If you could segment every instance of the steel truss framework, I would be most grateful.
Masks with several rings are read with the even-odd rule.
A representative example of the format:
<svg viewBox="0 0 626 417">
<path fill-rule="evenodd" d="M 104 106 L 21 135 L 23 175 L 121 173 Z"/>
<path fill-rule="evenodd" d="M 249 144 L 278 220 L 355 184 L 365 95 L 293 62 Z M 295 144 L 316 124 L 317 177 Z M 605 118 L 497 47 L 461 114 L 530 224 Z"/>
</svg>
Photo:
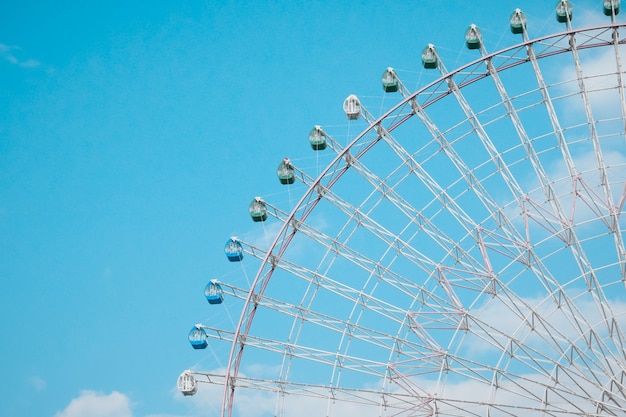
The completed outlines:
<svg viewBox="0 0 626 417">
<path fill-rule="evenodd" d="M 412 93 L 400 83 L 401 101 L 377 118 L 363 108 L 363 130 L 344 147 L 324 131 L 333 157 L 317 177 L 296 168 L 297 180 L 307 188 L 293 210 L 285 211 L 266 202 L 271 218 L 282 226 L 267 250 L 242 240 L 245 253 L 262 263 L 249 289 L 222 282 L 226 299 L 240 300 L 243 308 L 235 330 L 203 326 L 212 343 L 223 341 L 231 346 L 225 373 L 185 371 L 194 381 L 223 386 L 222 416 L 232 416 L 236 397 L 251 389 L 276 395 L 274 415 L 288 415 L 302 398 L 316 399 L 328 416 L 350 412 L 386 416 L 623 415 L 626 410 L 626 285 L 626 255 L 623 214 L 626 197 L 626 112 L 619 32 L 626 24 L 613 23 L 585 29 L 568 28 L 562 33 L 530 40 L 524 31 L 522 43 L 491 54 L 481 45 L 477 60 L 449 72 L 439 59 L 440 78 Z M 267 366 L 258 376 L 242 372 L 258 362 Z M 608 55 L 599 73 L 586 64 Z"/>
</svg>

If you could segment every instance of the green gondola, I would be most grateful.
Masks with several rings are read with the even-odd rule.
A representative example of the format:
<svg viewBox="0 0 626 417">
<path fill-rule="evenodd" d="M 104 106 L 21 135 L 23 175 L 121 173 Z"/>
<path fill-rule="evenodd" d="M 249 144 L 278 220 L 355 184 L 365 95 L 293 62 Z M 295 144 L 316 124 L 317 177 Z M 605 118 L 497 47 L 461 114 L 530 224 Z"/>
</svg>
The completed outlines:
<svg viewBox="0 0 626 417">
<path fill-rule="evenodd" d="M 421 55 L 423 67 L 426 69 L 433 69 L 437 68 L 438 64 L 438 60 L 437 55 L 435 48 L 433 44 L 428 44 L 423 50 Z"/>
<path fill-rule="evenodd" d="M 281 184 L 293 184 L 295 181 L 295 170 L 293 166 L 290 162 L 289 158 L 284 158 L 279 165 L 277 169 L 277 175 Z"/>
<path fill-rule="evenodd" d="M 266 205 L 264 201 L 260 197 L 256 197 L 249 205 L 249 213 L 251 217 L 254 222 L 263 222 L 268 219 L 268 215 Z"/>
<path fill-rule="evenodd" d="M 510 29 L 513 34 L 522 34 L 526 30 L 527 24 L 527 18 L 525 14 L 518 7 L 512 14 L 510 18 Z"/>
<path fill-rule="evenodd" d="M 603 0 L 603 10 L 605 15 L 608 16 L 616 15 L 619 13 L 620 9 L 620 0 Z"/>
<path fill-rule="evenodd" d="M 326 136 L 320 125 L 316 125 L 310 132 L 308 137 L 310 145 L 311 145 L 312 149 L 317 151 L 326 149 L 327 145 Z"/>
<path fill-rule="evenodd" d="M 556 17 L 558 22 L 562 23 L 566 23 L 573 20 L 573 7 L 568 0 L 559 0 L 556 7 Z"/>
<path fill-rule="evenodd" d="M 481 37 L 482 39 L 481 32 L 475 24 L 471 24 L 466 31 L 465 36 L 466 44 L 467 48 L 472 50 L 475 49 L 479 49 L 481 46 Z"/>
<path fill-rule="evenodd" d="M 399 89 L 399 80 L 397 77 L 393 68 L 389 67 L 385 71 L 382 76 L 382 84 L 384 92 L 397 92 Z"/>
</svg>

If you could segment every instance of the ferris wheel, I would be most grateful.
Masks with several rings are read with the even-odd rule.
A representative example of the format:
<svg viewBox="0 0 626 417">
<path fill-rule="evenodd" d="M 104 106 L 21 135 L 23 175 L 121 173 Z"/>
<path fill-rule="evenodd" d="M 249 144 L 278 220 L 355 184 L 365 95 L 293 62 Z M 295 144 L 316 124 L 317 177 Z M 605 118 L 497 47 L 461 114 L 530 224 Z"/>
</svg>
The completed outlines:
<svg viewBox="0 0 626 417">
<path fill-rule="evenodd" d="M 249 206 L 251 219 L 273 237 L 266 246 L 254 238 L 230 238 L 224 252 L 233 265 L 256 261 L 258 268 L 247 286 L 224 279 L 210 280 L 204 293 L 211 309 L 224 316 L 226 305 L 239 312 L 231 324 L 210 322 L 193 325 L 188 339 L 195 350 L 222 346 L 221 366 L 183 371 L 177 385 L 185 396 L 209 390 L 219 415 L 426 416 L 624 415 L 626 411 L 626 261 L 624 205 L 626 198 L 626 103 L 620 32 L 626 24 L 617 22 L 620 0 L 602 1 L 606 24 L 579 29 L 572 27 L 573 9 L 570 1 L 558 1 L 555 18 L 565 26 L 562 32 L 534 39 L 528 38 L 526 14 L 517 8 L 510 17 L 510 29 L 522 42 L 493 53 L 486 51 L 480 27 L 469 25 L 464 41 L 475 57 L 470 63 L 448 71 L 435 45 L 426 45 L 421 55 L 423 67 L 435 74 L 432 81 L 412 92 L 392 67 L 382 72 L 383 93 L 397 98 L 392 107 L 375 117 L 355 94 L 344 101 L 345 117 L 360 132 L 342 144 L 330 127 L 314 126 L 309 133 L 310 150 L 326 160 L 313 176 L 286 157 L 277 168 L 279 182 L 286 187 L 302 186 L 302 197 L 288 210 L 256 196 Z"/>
</svg>

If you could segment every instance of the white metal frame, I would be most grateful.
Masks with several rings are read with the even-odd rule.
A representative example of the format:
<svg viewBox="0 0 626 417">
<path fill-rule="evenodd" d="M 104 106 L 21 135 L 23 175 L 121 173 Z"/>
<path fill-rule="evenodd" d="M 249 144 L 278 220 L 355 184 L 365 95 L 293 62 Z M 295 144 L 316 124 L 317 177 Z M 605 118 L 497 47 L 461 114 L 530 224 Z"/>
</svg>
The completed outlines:
<svg viewBox="0 0 626 417">
<path fill-rule="evenodd" d="M 308 187 L 290 214 L 266 202 L 269 215 L 283 224 L 269 248 L 264 250 L 242 241 L 246 253 L 262 261 L 249 290 L 221 282 L 226 295 L 244 301 L 244 308 L 234 331 L 205 327 L 209 337 L 232 345 L 225 375 L 186 370 L 198 381 L 224 386 L 221 416 L 232 416 L 236 391 L 247 388 L 277 393 L 279 400 L 295 395 L 356 403 L 375 408 L 380 415 L 552 415 L 618 415 L 626 411 L 626 348 L 620 300 L 625 298 L 626 256 L 621 215 L 626 199 L 626 178 L 611 178 L 616 169 L 626 172 L 625 166 L 608 166 L 589 94 L 588 79 L 581 65 L 581 50 L 614 47 L 616 67 L 612 72 L 620 100 L 622 122 L 626 121 L 626 107 L 618 30 L 626 27 L 613 20 L 609 25 L 573 30 L 569 22 L 564 32 L 530 41 L 525 31 L 520 44 L 489 54 L 481 44 L 478 59 L 449 73 L 439 58 L 440 78 L 412 93 L 400 84 L 401 101 L 377 119 L 361 103 L 361 115 L 369 125 L 344 148 L 325 132 L 329 147 L 337 155 L 316 179 L 295 167 L 297 179 Z M 598 183 L 591 184 L 576 162 L 552 92 L 555 87 L 546 81 L 539 60 L 570 53 L 594 153 Z M 568 193 L 559 192 L 563 179 L 552 177 L 522 119 L 521 95 L 510 96 L 500 75 L 520 65 L 531 66 L 542 105 L 569 178 Z M 539 185 L 529 191 L 505 160 L 507 150 L 496 144 L 487 129 L 492 121 L 471 106 L 463 91 L 466 87 L 491 79 L 505 111 L 499 119 L 507 119 L 517 135 L 515 145 L 524 151 L 522 159 Z M 408 121 L 421 124 L 457 172 L 458 178 L 453 184 L 442 183 L 425 166 L 430 158 L 408 148 L 393 133 Z M 477 167 L 457 147 L 461 141 L 454 127 L 440 127 L 430 113 L 430 107 L 443 100 L 453 101 L 463 113 L 467 123 L 489 157 Z M 282 356 L 281 370 L 274 379 L 239 376 L 245 350 L 260 349 Z M 286 340 L 274 340 L 252 331 L 252 323 L 260 309 L 269 309 L 293 321 Z M 300 303 L 275 298 L 265 294 L 276 271 L 284 271 L 308 288 Z M 290 380 L 292 362 L 298 358 L 332 368 L 327 385 Z M 347 219 L 334 236 L 328 235 L 307 221 L 321 201 L 333 207 Z M 324 251 L 316 269 L 291 260 L 287 249 L 298 234 L 304 236 Z M 335 192 L 335 187 L 348 171 L 357 174 L 372 190 L 360 205 Z M 300 343 L 304 324 L 337 333 L 340 345 L 325 350 Z M 318 290 L 347 300 L 353 307 L 345 318 L 312 308 Z M 363 162 L 367 153 L 376 151 L 382 145 L 397 157 L 399 165 L 386 177 Z M 407 176 L 417 180 L 430 195 L 420 208 L 398 190 Z M 389 203 L 407 222 L 402 230 L 391 230 L 375 216 L 377 206 Z M 366 278 L 361 288 L 333 276 L 334 258 L 343 260 Z M 362 230 L 389 248 L 374 259 L 352 241 Z M 375 388 L 342 385 L 343 374 L 352 372 L 377 377 L 381 384 Z M 497 167 L 486 177 L 507 186 L 508 203 L 503 206 L 479 172 L 489 166 Z M 461 382 L 476 384 L 488 392 L 481 398 L 456 397 L 452 387 Z M 615 253 L 610 264 L 600 266 L 588 249 L 596 240 Z M 352 346 L 361 343 L 389 352 L 387 358 L 370 358 L 351 353 Z M 482 344 L 497 353 L 496 361 L 471 357 L 465 344 Z M 376 293 L 382 286 L 413 300 L 409 306 L 399 307 Z M 514 329 L 490 320 L 488 310 L 505 311 L 514 319 Z M 533 302 L 517 288 L 531 277 L 541 297 Z M 422 275 L 419 281 L 396 270 L 400 258 Z M 389 333 L 361 319 L 370 313 L 389 324 Z M 462 202 L 468 197 L 488 215 L 478 219 Z M 562 258 L 574 265 L 565 280 L 555 266 Z M 457 230 L 453 234 L 441 224 L 444 215 L 454 220 Z M 432 248 L 414 245 L 421 233 L 432 243 Z M 619 273 L 613 281 L 607 281 L 605 270 Z M 462 182 L 465 192 L 456 191 Z M 578 291 L 583 282 L 587 291 Z"/>
</svg>

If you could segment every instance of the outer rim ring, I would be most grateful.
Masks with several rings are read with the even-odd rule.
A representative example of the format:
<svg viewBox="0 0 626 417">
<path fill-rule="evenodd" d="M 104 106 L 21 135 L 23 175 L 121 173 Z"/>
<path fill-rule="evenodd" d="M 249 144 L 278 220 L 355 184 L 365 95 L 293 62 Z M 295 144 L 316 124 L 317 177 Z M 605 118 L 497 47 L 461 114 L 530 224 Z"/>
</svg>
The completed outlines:
<svg viewBox="0 0 626 417">
<path fill-rule="evenodd" d="M 538 60 L 550 56 L 571 52 L 571 48 L 556 47 L 556 43 L 549 42 L 580 34 L 601 30 L 608 31 L 626 27 L 626 23 L 612 23 L 608 24 L 578 29 L 572 29 L 519 43 L 481 57 L 439 77 L 402 100 L 377 119 L 354 138 L 326 167 L 304 193 L 282 225 L 259 268 L 250 289 L 236 329 L 229 356 L 223 394 L 222 415 L 231 417 L 235 388 L 230 385 L 237 378 L 243 353 L 243 345 L 238 342 L 248 334 L 256 312 L 254 298 L 263 295 L 277 264 L 297 232 L 297 225 L 305 221 L 322 198 L 324 190 L 329 189 L 337 182 L 350 167 L 350 163 L 346 163 L 344 167 L 333 172 L 333 168 L 345 160 L 357 160 L 374 147 L 380 138 L 371 142 L 355 155 L 351 155 L 350 151 L 369 133 L 380 126 L 402 108 L 409 106 L 411 102 L 437 85 L 444 84 L 453 77 L 480 64 L 508 54 L 513 51 L 545 43 L 549 44 L 545 52 L 535 55 Z M 472 73 L 473 77 L 458 85 L 459 90 L 489 76 L 488 72 L 477 74 Z M 452 93 L 448 91 L 437 94 L 428 94 L 433 97 L 420 106 L 424 109 Z M 527 57 L 496 68 L 497 73 L 526 63 L 531 60 Z M 614 45 L 614 42 L 601 41 L 577 46 L 579 50 Z M 384 129 L 389 133 L 414 116 L 416 112 L 412 112 Z M 619 46 L 626 44 L 626 38 L 618 41 Z M 326 185 L 321 184 L 325 179 L 329 179 Z"/>
</svg>

